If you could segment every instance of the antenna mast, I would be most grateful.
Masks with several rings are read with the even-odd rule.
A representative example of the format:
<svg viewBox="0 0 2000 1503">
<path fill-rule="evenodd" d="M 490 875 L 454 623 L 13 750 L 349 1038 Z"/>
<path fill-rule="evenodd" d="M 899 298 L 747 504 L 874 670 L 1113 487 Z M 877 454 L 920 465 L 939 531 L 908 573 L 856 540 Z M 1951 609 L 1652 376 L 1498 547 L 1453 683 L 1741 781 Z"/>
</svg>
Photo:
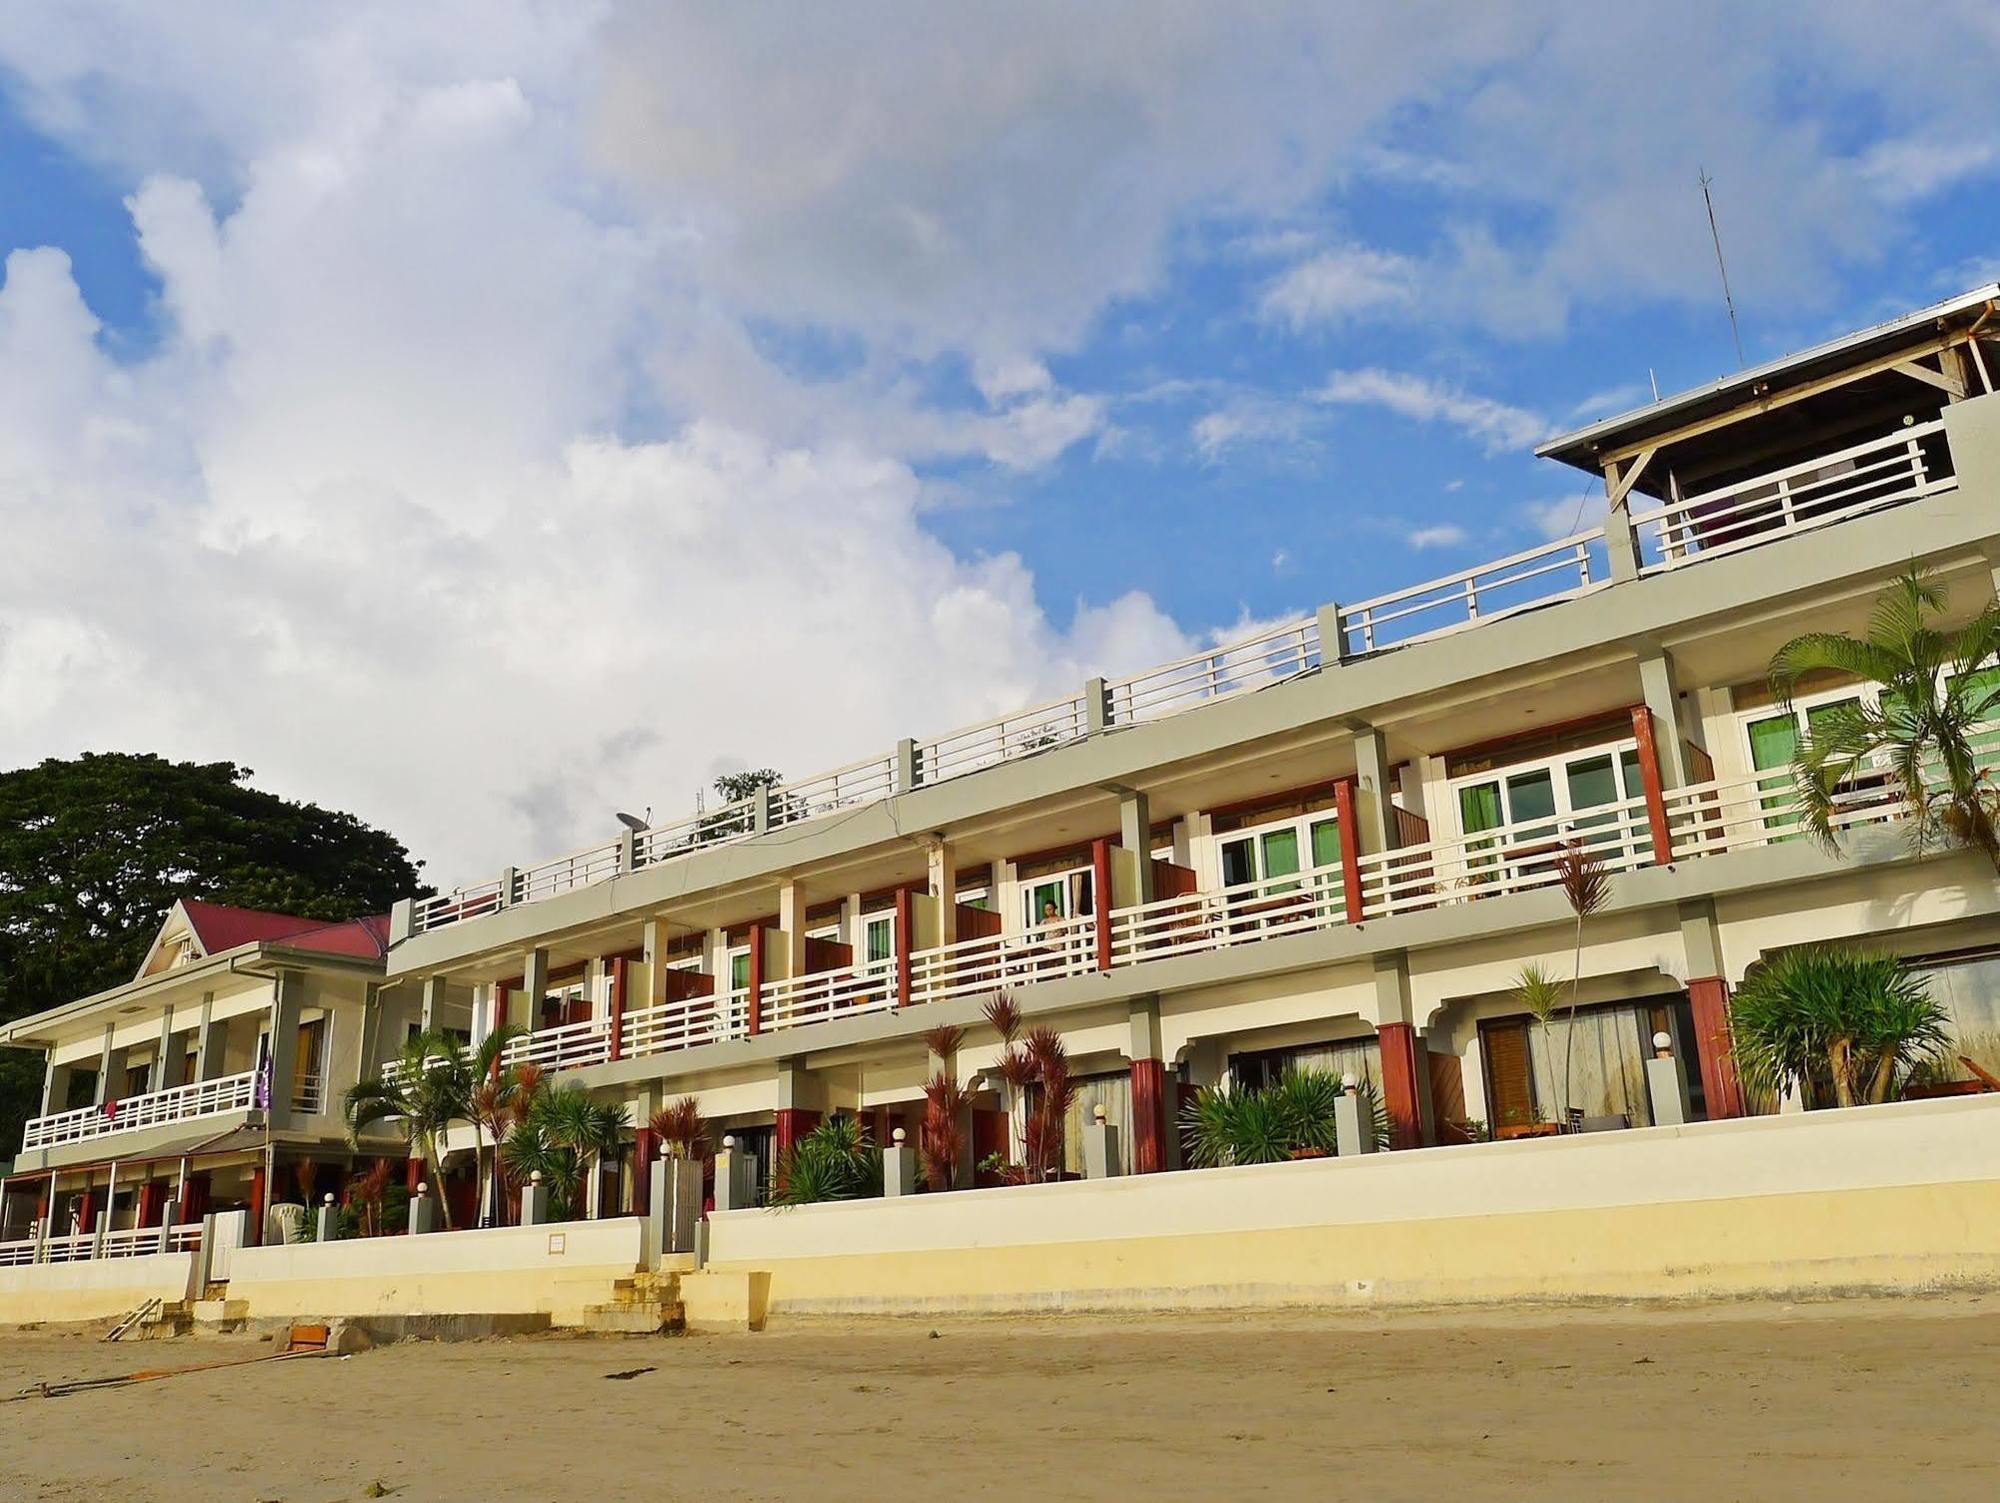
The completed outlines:
<svg viewBox="0 0 2000 1503">
<path fill-rule="evenodd" d="M 1698 168 L 1700 186 L 1702 191 L 1718 265 L 1727 311 L 1740 369 L 1746 365 L 1733 299 L 1729 285 L 1710 188 L 1712 181 L 1703 169 Z"/>
</svg>

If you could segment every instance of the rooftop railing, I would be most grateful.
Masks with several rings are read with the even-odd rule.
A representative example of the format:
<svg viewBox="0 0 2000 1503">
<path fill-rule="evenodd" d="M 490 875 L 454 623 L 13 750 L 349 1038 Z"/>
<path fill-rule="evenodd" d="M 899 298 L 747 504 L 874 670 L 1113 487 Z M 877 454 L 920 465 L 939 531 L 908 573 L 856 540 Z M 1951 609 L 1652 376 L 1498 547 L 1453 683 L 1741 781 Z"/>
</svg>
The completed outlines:
<svg viewBox="0 0 2000 1503">
<path fill-rule="evenodd" d="M 1600 526 L 1360 603 L 1340 605 L 1125 678 L 1090 681 L 1083 693 L 1004 715 L 825 773 L 779 785 L 711 812 L 701 812 L 412 904 L 411 933 L 422 933 L 599 882 L 620 874 L 1024 758 L 1104 730 L 1159 719 L 1268 687 L 1322 667 L 1441 637 L 1607 588 L 1622 574 L 1614 548 L 1634 553 L 1625 575 L 1661 573 L 1955 486 L 1934 460 L 1944 436 L 1941 420 L 1899 428 L 1883 437 L 1629 516 L 1632 538 Z"/>
</svg>

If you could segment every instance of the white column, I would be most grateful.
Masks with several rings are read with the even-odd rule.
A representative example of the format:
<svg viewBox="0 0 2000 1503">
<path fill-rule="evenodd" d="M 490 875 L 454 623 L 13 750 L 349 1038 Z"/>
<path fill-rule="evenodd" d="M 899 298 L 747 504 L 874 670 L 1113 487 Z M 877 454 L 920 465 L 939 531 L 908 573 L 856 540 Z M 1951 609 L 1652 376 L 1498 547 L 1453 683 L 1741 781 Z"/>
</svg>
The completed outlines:
<svg viewBox="0 0 2000 1503">
<path fill-rule="evenodd" d="M 955 874 L 950 843 L 940 838 L 927 844 L 927 876 L 929 891 L 938 904 L 939 912 L 938 944 L 949 945 L 956 942 Z"/>
</svg>

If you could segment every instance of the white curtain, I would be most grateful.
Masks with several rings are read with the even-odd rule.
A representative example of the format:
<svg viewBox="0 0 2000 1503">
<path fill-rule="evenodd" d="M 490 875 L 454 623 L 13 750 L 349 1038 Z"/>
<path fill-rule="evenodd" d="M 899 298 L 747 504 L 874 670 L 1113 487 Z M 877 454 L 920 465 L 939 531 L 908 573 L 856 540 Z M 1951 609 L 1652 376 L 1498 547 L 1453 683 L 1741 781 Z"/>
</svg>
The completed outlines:
<svg viewBox="0 0 2000 1503">
<path fill-rule="evenodd" d="M 2000 1074 L 2000 956 L 1990 956 L 1940 965 L 1923 971 L 1933 1000 L 1947 1012 L 1953 1043 L 1948 1061 L 1947 1078 L 1972 1078 L 1956 1058 L 1963 1053 L 1990 1073 Z"/>
<path fill-rule="evenodd" d="M 1117 1072 L 1080 1078 L 1065 1123 L 1064 1170 L 1080 1174 L 1083 1169 L 1082 1145 L 1083 1129 L 1094 1121 L 1094 1110 L 1099 1104 L 1105 1107 L 1107 1122 L 1119 1129 L 1120 1157 L 1129 1161 L 1132 1140 L 1130 1072 Z"/>
<path fill-rule="evenodd" d="M 1531 1023 L 1530 1046 L 1537 1102 L 1549 1120 L 1558 1120 L 1565 1102 L 1587 1117 L 1626 1114 L 1633 1126 L 1652 1125 L 1644 1073 L 1646 1012 L 1635 1005 L 1580 1009 L 1574 1020 L 1574 1050 L 1568 1046 L 1571 1023 L 1560 1015 L 1546 1029 Z M 1561 1088 L 1567 1061 L 1569 1086 L 1567 1093 Z"/>
<path fill-rule="evenodd" d="M 1305 1047 L 1290 1052 L 1285 1060 L 1288 1072 L 1323 1071 L 1339 1079 L 1350 1072 L 1371 1091 L 1375 1100 L 1381 1101 L 1381 1070 L 1379 1041 L 1371 1037 L 1339 1041 Z"/>
</svg>

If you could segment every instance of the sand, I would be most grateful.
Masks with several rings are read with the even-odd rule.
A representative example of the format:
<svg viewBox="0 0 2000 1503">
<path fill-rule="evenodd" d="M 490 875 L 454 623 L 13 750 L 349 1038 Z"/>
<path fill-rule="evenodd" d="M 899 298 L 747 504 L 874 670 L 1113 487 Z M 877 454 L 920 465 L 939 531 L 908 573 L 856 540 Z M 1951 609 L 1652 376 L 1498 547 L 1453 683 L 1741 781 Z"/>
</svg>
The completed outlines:
<svg viewBox="0 0 2000 1503">
<path fill-rule="evenodd" d="M 1451 1498 L 1587 1499 L 2000 1496 L 2000 1299 L 1952 1298 L 1801 1305 L 1373 1316 L 1268 1315 L 788 1324 L 754 1336 L 524 1339 L 394 1346 L 359 1355 L 237 1367 L 68 1397 L 0 1403 L 7 1499 L 231 1500 L 792 1499 Z M 77 1332 L 0 1332 L 0 1397 L 30 1383 L 253 1355 L 268 1348 L 249 1335 L 110 1346 Z"/>
</svg>

